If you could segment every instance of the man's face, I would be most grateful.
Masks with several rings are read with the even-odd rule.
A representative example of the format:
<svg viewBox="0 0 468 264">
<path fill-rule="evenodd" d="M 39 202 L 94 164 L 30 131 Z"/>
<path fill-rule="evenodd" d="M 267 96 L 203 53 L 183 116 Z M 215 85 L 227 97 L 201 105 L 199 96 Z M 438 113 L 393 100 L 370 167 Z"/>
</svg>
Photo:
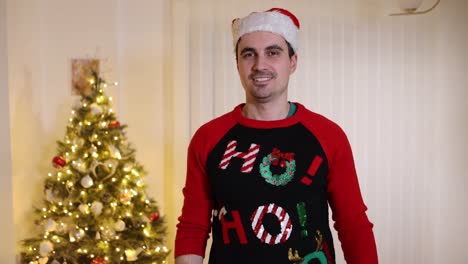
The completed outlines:
<svg viewBox="0 0 468 264">
<path fill-rule="evenodd" d="M 252 102 L 263 103 L 283 99 L 287 100 L 287 89 L 290 75 L 296 70 L 297 55 L 289 57 L 287 44 L 283 37 L 273 33 L 260 31 L 243 35 L 240 39 L 236 53 L 238 57 L 237 66 L 241 82 L 245 90 L 247 102 Z"/>
</svg>

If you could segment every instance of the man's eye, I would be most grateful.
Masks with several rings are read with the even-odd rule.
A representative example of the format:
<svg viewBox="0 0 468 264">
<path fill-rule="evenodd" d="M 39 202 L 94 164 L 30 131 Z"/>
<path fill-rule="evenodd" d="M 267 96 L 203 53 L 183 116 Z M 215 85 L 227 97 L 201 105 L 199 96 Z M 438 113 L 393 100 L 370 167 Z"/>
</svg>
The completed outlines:
<svg viewBox="0 0 468 264">
<path fill-rule="evenodd" d="M 267 54 L 269 56 L 274 56 L 279 55 L 279 51 L 268 51 Z"/>
<path fill-rule="evenodd" d="M 247 58 L 255 56 L 254 55 L 254 54 L 250 52 L 246 52 L 248 53 L 244 53 L 242 56 L 243 58 Z"/>
</svg>

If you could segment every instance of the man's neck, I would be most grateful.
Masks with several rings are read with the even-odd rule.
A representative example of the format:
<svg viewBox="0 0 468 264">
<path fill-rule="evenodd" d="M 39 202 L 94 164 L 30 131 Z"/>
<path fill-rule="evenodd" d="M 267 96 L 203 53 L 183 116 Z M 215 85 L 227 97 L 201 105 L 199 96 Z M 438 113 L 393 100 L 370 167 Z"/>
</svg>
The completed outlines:
<svg viewBox="0 0 468 264">
<path fill-rule="evenodd" d="M 254 103 L 256 104 L 248 103 L 245 104 L 242 110 L 243 115 L 248 118 L 251 119 L 266 121 L 271 121 L 285 119 L 288 115 L 289 110 L 291 105 L 286 101 L 280 104 L 276 103 L 277 104 L 267 103 L 262 104 Z"/>
</svg>

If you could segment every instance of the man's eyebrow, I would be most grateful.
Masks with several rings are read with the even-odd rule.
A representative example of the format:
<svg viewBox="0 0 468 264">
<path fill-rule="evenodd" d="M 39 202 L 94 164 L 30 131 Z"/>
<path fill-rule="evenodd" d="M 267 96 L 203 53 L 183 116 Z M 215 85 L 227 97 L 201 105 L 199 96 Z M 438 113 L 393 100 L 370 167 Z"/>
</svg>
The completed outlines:
<svg viewBox="0 0 468 264">
<path fill-rule="evenodd" d="M 245 53 L 250 52 L 256 53 L 256 50 L 254 48 L 250 47 L 246 47 L 242 49 L 240 53 L 241 55 Z"/>
<path fill-rule="evenodd" d="M 283 51 L 283 48 L 281 46 L 274 44 L 276 45 L 273 45 L 266 47 L 266 50 L 274 50 L 272 49 Z"/>
</svg>

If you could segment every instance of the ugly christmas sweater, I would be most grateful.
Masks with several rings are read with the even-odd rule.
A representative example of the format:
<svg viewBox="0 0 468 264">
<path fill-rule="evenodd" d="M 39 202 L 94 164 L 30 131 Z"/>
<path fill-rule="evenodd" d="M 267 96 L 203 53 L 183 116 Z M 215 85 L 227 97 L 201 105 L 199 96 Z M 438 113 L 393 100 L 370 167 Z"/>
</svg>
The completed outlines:
<svg viewBox="0 0 468 264">
<path fill-rule="evenodd" d="M 377 253 L 371 224 L 366 215 L 366 207 L 361 196 L 350 145 L 345 134 L 336 124 L 322 116 L 310 111 L 297 102 L 297 112 L 284 120 L 270 121 L 261 121 L 245 118 L 242 114 L 242 105 L 237 106 L 234 110 L 202 126 L 194 135 L 189 146 L 186 184 L 184 188 L 184 204 L 177 228 L 175 256 L 189 254 L 204 255 L 208 233 L 212 230 L 212 244 L 208 263 L 221 264 L 276 263 L 280 264 L 301 263 L 336 263 L 332 236 L 330 231 L 328 205 L 332 210 L 332 216 L 347 263 L 372 264 L 377 263 Z"/>
</svg>

